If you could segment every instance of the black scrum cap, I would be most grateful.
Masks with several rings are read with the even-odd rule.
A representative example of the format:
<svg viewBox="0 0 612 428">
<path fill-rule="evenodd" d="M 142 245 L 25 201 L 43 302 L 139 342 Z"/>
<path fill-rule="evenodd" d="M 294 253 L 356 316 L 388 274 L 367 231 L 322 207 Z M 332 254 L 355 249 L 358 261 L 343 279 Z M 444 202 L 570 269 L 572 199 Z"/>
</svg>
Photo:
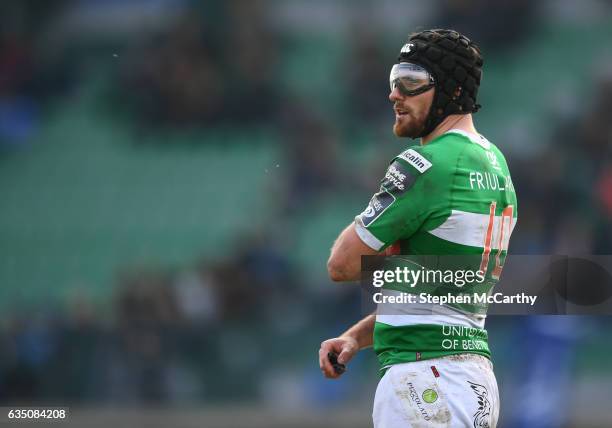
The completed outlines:
<svg viewBox="0 0 612 428">
<path fill-rule="evenodd" d="M 434 76 L 436 91 L 423 133 L 419 137 L 427 135 L 446 117 L 452 114 L 464 114 L 476 112 L 480 107 L 476 102 L 478 90 L 481 81 L 483 60 L 479 47 L 469 39 L 456 31 L 440 29 L 433 29 L 412 34 L 402 49 L 398 58 L 398 62 L 413 62 L 426 68 Z M 456 97 L 455 91 L 461 86 L 460 96 Z"/>
</svg>

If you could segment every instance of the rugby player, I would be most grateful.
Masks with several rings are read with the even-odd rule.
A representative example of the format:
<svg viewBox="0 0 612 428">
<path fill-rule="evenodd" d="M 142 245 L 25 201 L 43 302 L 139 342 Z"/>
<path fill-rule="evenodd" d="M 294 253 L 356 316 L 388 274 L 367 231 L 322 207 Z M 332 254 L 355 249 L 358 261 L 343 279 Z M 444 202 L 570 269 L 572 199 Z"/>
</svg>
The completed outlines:
<svg viewBox="0 0 612 428">
<path fill-rule="evenodd" d="M 510 236 L 517 220 L 517 199 L 505 158 L 497 147 L 476 131 L 472 116 L 480 107 L 476 102 L 483 66 L 481 51 L 473 41 L 455 31 L 436 29 L 412 34 L 401 49 L 398 60 L 390 72 L 390 98 L 395 114 L 394 133 L 397 137 L 420 138 L 420 144 L 408 148 L 392 160 L 379 189 L 366 208 L 339 236 L 333 245 L 327 267 L 332 281 L 355 281 L 361 276 L 361 256 L 383 254 L 469 256 L 478 259 L 475 269 L 486 276 L 486 290 L 490 291 L 501 274 Z M 499 395 L 484 327 L 486 308 L 471 306 L 456 307 L 451 305 L 424 307 L 416 304 L 400 306 L 392 315 L 378 307 L 377 312 L 364 318 L 340 336 L 322 342 L 319 352 L 319 363 L 324 376 L 334 379 L 342 375 L 342 368 L 359 350 L 372 346 L 380 363 L 382 377 L 376 391 L 373 409 L 373 420 L 375 428 L 424 427 L 496 427 L 499 411 Z"/>
</svg>

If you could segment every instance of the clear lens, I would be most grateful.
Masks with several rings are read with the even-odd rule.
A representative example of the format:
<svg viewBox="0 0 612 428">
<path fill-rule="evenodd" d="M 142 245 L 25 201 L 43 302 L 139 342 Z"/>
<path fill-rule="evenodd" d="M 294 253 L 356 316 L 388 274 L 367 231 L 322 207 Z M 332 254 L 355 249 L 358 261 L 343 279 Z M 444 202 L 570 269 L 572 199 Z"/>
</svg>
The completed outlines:
<svg viewBox="0 0 612 428">
<path fill-rule="evenodd" d="M 430 88 L 435 83 L 429 72 L 420 65 L 409 63 L 400 63 L 394 65 L 390 74 L 390 88 L 392 92 L 397 87 L 405 95 L 414 95 L 422 92 Z"/>
</svg>

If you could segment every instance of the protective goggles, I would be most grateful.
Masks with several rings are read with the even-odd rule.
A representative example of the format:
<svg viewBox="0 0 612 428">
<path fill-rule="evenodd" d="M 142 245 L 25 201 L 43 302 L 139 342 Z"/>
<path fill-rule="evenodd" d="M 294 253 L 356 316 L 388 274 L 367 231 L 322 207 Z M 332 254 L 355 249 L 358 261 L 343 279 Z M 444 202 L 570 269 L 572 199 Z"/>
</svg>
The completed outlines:
<svg viewBox="0 0 612 428">
<path fill-rule="evenodd" d="M 393 66 L 391 70 L 389 79 L 391 92 L 397 87 L 400 93 L 405 96 L 414 96 L 427 91 L 435 85 L 434 79 L 426 69 L 419 65 L 406 62 L 402 62 Z"/>
</svg>

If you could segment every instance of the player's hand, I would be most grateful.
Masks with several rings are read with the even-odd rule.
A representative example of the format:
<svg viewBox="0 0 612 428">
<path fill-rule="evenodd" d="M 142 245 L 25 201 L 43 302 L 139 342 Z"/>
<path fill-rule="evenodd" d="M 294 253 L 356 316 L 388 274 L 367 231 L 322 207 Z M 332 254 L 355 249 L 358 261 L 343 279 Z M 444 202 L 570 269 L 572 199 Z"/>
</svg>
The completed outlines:
<svg viewBox="0 0 612 428">
<path fill-rule="evenodd" d="M 338 363 L 341 364 L 346 365 L 359 350 L 358 342 L 354 338 L 348 337 L 337 337 L 322 342 L 319 352 L 319 362 L 321 370 L 324 376 L 331 379 L 336 379 L 343 374 L 336 372 L 328 357 L 328 353 L 335 353 L 338 357 Z"/>
</svg>

